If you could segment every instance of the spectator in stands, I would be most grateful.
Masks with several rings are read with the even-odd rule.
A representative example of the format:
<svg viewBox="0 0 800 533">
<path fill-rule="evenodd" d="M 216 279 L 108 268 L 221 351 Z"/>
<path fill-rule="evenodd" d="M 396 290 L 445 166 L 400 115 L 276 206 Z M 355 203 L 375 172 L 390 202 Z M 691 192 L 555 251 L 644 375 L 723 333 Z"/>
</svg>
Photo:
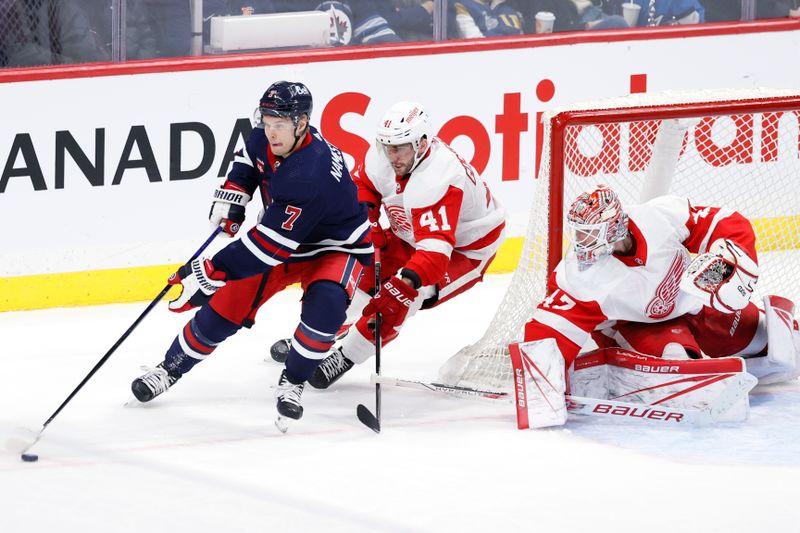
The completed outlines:
<svg viewBox="0 0 800 533">
<path fill-rule="evenodd" d="M 378 2 L 382 14 L 389 24 L 397 33 L 403 41 L 431 40 L 433 36 L 433 16 L 434 2 L 430 0 L 394 0 L 390 3 Z"/>
<path fill-rule="evenodd" d="M 459 38 L 470 38 L 512 35 L 518 35 L 522 33 L 522 16 L 510 3 L 503 0 L 452 0 L 450 9 L 450 22 L 454 21 L 455 29 L 454 34 Z"/>
<path fill-rule="evenodd" d="M 0 0 L 0 66 L 9 67 L 19 67 L 89 62 L 102 60 L 102 56 L 89 29 L 89 24 L 86 16 L 79 3 L 74 0 Z"/>
<path fill-rule="evenodd" d="M 155 37 L 142 0 L 126 0 L 126 38 L 125 59 L 143 59 L 156 57 L 157 53 Z M 104 60 L 110 60 L 112 56 L 112 32 L 111 28 L 112 16 L 112 0 L 82 0 L 83 4 L 87 9 L 87 16 L 98 48 Z"/>
<path fill-rule="evenodd" d="M 554 13 L 555 18 L 553 32 L 609 29 L 614 28 L 627 28 L 628 26 L 624 19 L 619 15 L 612 15 L 601 9 L 602 2 L 598 1 L 592 2 L 588 0 L 515 0 L 513 3 L 523 16 L 525 33 L 536 33 L 535 26 L 535 14 L 541 11 Z"/>
<path fill-rule="evenodd" d="M 433 0 L 394 0 L 390 1 L 374 0 L 346 0 L 344 1 L 324 1 L 315 8 L 330 13 L 335 21 L 332 42 L 339 45 L 356 44 L 379 44 L 432 38 L 432 22 Z"/>
<path fill-rule="evenodd" d="M 789 17 L 796 18 L 800 18 L 800 0 L 759 0 L 756 5 L 756 19 L 777 18 Z"/>
<path fill-rule="evenodd" d="M 148 17 L 148 25 L 152 30 L 155 38 L 156 52 L 156 57 L 177 57 L 189 55 L 191 42 L 191 24 L 190 3 L 183 0 L 143 0 Z"/>
<path fill-rule="evenodd" d="M 633 3 L 639 4 L 641 8 L 638 21 L 636 26 L 648 26 L 693 24 L 705 22 L 705 10 L 702 4 L 697 0 L 633 0 Z"/>
<path fill-rule="evenodd" d="M 575 5 L 579 19 L 579 24 L 582 28 L 587 30 L 594 29 L 602 29 L 625 28 L 629 27 L 621 15 L 609 15 L 603 9 L 601 1 L 585 0 L 570 0 Z"/>
<path fill-rule="evenodd" d="M 705 9 L 705 22 L 739 21 L 742 17 L 742 9 L 741 2 L 728 0 L 701 0 Z"/>
</svg>

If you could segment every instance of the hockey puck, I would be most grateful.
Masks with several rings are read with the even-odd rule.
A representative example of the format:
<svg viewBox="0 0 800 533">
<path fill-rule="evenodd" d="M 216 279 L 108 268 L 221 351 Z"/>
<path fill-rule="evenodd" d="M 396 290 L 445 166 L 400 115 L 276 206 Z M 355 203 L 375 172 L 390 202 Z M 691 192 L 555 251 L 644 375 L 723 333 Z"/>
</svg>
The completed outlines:
<svg viewBox="0 0 800 533">
<path fill-rule="evenodd" d="M 27 462 L 34 462 L 38 461 L 39 457 L 37 454 L 22 454 L 21 457 L 22 461 Z"/>
</svg>

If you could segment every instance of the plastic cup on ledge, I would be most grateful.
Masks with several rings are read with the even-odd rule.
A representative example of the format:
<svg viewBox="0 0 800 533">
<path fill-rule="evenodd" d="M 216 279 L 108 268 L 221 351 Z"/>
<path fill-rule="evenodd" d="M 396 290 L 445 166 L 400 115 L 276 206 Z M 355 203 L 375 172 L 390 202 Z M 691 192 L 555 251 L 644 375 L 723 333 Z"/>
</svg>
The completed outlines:
<svg viewBox="0 0 800 533">
<path fill-rule="evenodd" d="M 537 34 L 552 33 L 554 25 L 555 19 L 555 15 L 550 12 L 541 11 L 535 14 L 535 29 Z"/>
<path fill-rule="evenodd" d="M 622 4 L 622 11 L 623 17 L 627 23 L 631 27 L 636 27 L 638 24 L 638 20 L 641 8 L 639 5 L 631 2 Z"/>
</svg>

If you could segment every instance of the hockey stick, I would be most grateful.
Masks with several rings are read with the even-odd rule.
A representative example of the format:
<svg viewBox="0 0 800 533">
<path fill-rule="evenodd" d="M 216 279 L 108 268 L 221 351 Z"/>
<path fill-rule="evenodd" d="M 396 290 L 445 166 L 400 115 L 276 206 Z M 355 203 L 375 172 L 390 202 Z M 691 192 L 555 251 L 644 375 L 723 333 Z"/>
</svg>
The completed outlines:
<svg viewBox="0 0 800 533">
<path fill-rule="evenodd" d="M 166 294 L 173 286 L 168 283 L 139 316 L 97 363 L 70 394 L 44 423 L 33 441 L 22 449 L 21 453 L 24 461 L 36 461 L 36 455 L 28 455 L 27 452 L 38 442 L 46 428 L 91 378 L 105 363 L 110 357 Z M 187 262 L 191 262 L 195 259 L 208 247 L 218 234 L 222 231 L 222 227 L 217 227 L 208 238 L 192 256 Z"/>
<path fill-rule="evenodd" d="M 754 379 L 750 374 L 742 373 L 733 377 L 725 389 L 704 409 L 687 409 L 613 400 L 606 400 L 570 395 L 566 395 L 567 408 L 570 413 L 610 419 L 634 421 L 665 426 L 702 426 L 714 423 L 754 386 Z M 421 390 L 443 393 L 462 398 L 497 400 L 513 404 L 513 396 L 505 392 L 481 390 L 435 383 L 407 380 L 372 374 L 371 382 Z"/>
<path fill-rule="evenodd" d="M 513 397 L 509 393 L 482 390 L 456 386 L 449 386 L 441 383 L 414 381 L 373 374 L 370 381 L 375 384 L 384 384 L 401 387 L 444 393 L 460 397 L 475 399 L 504 400 L 509 403 L 513 401 Z"/>
<path fill-rule="evenodd" d="M 381 386 L 380 382 L 375 382 L 376 407 L 374 416 L 369 409 L 362 404 L 358 404 L 357 409 L 357 416 L 360 421 L 375 432 L 380 433 L 381 426 L 380 422 L 381 408 Z M 376 365 L 375 375 L 380 376 L 380 363 L 382 339 L 381 338 L 381 328 L 382 318 L 381 313 L 377 312 L 375 319 L 375 367 Z M 381 288 L 381 265 L 380 248 L 375 248 L 375 296 L 377 297 Z"/>
</svg>

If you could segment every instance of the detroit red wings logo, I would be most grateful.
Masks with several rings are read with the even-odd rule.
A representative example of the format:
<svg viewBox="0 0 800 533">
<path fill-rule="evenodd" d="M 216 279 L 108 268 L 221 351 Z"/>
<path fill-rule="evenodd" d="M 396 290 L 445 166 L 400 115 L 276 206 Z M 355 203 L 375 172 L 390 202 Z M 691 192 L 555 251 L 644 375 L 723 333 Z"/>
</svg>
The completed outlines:
<svg viewBox="0 0 800 533">
<path fill-rule="evenodd" d="M 406 216 L 404 208 L 398 205 L 388 205 L 386 208 L 387 213 L 392 229 L 396 233 L 413 233 L 411 224 Z"/>
<path fill-rule="evenodd" d="M 664 278 L 658 286 L 654 297 L 648 304 L 646 308 L 646 314 L 649 318 L 656 319 L 662 319 L 669 315 L 675 308 L 675 301 L 680 289 L 679 285 L 683 273 L 688 265 L 688 257 L 686 253 L 682 251 L 678 251 L 669 268 Z"/>
</svg>

